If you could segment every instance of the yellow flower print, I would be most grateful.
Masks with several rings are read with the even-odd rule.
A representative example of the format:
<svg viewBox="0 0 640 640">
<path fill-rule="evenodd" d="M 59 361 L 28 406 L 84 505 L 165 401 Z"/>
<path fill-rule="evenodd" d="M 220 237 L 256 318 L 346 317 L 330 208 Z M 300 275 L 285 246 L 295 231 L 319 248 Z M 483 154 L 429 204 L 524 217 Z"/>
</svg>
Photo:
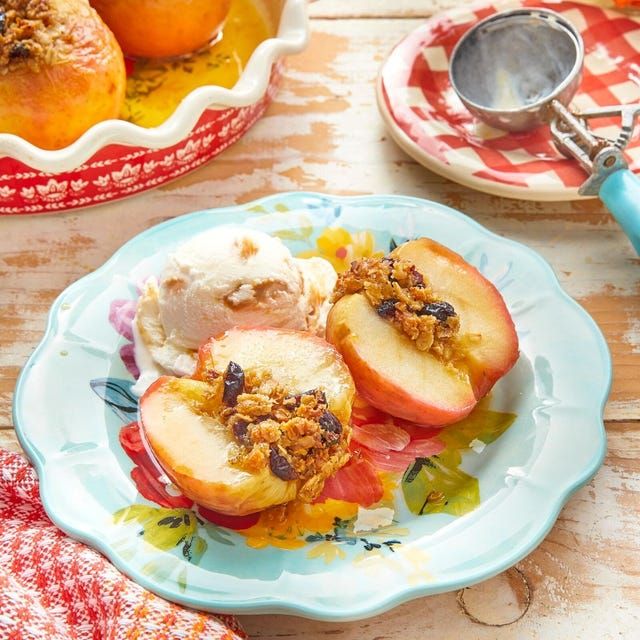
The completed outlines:
<svg viewBox="0 0 640 640">
<path fill-rule="evenodd" d="M 195 514 L 191 510 L 181 509 L 167 509 L 135 504 L 118 511 L 114 514 L 114 522 L 119 523 L 135 522 L 142 526 L 140 534 L 146 542 L 162 550 L 168 550 L 178 546 L 184 539 L 190 539 L 197 534 L 197 522 Z"/>
<path fill-rule="evenodd" d="M 258 523 L 246 530 L 238 531 L 239 534 L 245 536 L 247 545 L 257 549 L 272 546 L 285 549 L 298 549 L 306 544 L 304 537 L 305 533 L 310 532 L 327 533 L 333 530 L 335 517 L 347 520 L 356 516 L 357 512 L 357 505 L 336 500 L 328 499 L 324 503 L 314 504 L 306 504 L 295 501 L 287 505 L 283 514 L 273 511 L 262 512 Z"/>
<path fill-rule="evenodd" d="M 353 558 L 352 563 L 357 566 L 364 562 L 368 562 L 367 567 L 371 566 L 372 563 L 383 562 L 384 564 L 386 556 L 380 549 L 374 549 L 370 551 L 364 551 L 358 554 Z"/>
<path fill-rule="evenodd" d="M 403 575 L 409 584 L 416 585 L 432 581 L 433 577 L 428 568 L 430 561 L 430 557 L 424 550 L 408 547 L 396 547 L 397 551 L 392 554 L 383 554 L 378 550 L 365 554 L 360 554 L 353 559 L 353 566 L 369 578 L 383 582 L 387 575 Z"/>
<path fill-rule="evenodd" d="M 372 531 L 366 533 L 367 537 L 382 538 L 394 538 L 406 536 L 409 534 L 409 529 L 405 527 L 401 527 L 393 525 L 388 526 Z"/>
<path fill-rule="evenodd" d="M 338 558 L 343 559 L 346 557 L 346 553 L 339 546 L 328 541 L 324 541 L 315 545 L 312 549 L 308 551 L 307 556 L 308 559 L 313 559 L 323 557 L 325 564 L 329 564 Z"/>
<path fill-rule="evenodd" d="M 380 251 L 375 251 L 375 240 L 373 234 L 368 231 L 360 231 L 353 234 L 341 227 L 326 228 L 316 240 L 317 249 L 301 253 L 298 257 L 305 258 L 317 256 L 324 258 L 330 262 L 339 274 L 348 269 L 352 261 L 359 258 L 380 257 L 385 254 Z"/>
</svg>

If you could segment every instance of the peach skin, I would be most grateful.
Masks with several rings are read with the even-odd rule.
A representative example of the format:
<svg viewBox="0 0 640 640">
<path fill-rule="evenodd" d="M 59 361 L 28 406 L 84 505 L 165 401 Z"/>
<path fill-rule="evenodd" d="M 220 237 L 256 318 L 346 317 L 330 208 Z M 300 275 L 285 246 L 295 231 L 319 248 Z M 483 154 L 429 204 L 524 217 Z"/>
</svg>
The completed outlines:
<svg viewBox="0 0 640 640">
<path fill-rule="evenodd" d="M 189 54 L 207 45 L 216 35 L 226 19 L 232 0 L 90 0 L 92 4 L 113 31 L 126 54 L 138 57 L 153 58 L 173 57 Z"/>
<path fill-rule="evenodd" d="M 124 101 L 126 78 L 123 54 L 112 33 L 86 0 L 41 0 L 37 2 L 23 2 L 8 0 L 4 5 L 4 32 L 0 48 L 0 70 L 2 77 L 0 84 L 0 132 L 15 134 L 44 149 L 59 149 L 71 144 L 93 125 L 104 120 L 119 117 Z"/>
<path fill-rule="evenodd" d="M 442 426 L 459 421 L 470 413 L 480 399 L 489 392 L 494 383 L 512 367 L 518 356 L 518 342 L 513 322 L 500 294 L 492 284 L 456 253 L 431 240 L 424 238 L 403 244 L 389 255 L 411 262 L 428 281 L 436 298 L 451 303 L 460 319 L 460 336 L 474 336 L 465 347 L 463 357 L 446 364 L 429 352 L 418 350 L 410 339 L 376 312 L 362 293 L 346 295 L 338 300 L 329 313 L 327 324 L 327 338 L 342 354 L 352 374 L 358 391 L 372 406 L 421 425 Z"/>
</svg>

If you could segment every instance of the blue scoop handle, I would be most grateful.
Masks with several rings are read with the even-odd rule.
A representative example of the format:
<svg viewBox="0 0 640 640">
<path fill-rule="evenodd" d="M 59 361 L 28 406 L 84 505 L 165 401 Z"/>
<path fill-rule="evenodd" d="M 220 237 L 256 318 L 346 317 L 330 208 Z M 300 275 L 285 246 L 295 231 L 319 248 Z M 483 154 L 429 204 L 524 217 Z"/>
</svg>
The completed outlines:
<svg viewBox="0 0 640 640">
<path fill-rule="evenodd" d="M 620 225 L 630 240 L 636 252 L 640 256 L 640 179 L 628 169 L 622 169 L 613 173 L 605 179 L 600 189 L 599 196 Z"/>
</svg>

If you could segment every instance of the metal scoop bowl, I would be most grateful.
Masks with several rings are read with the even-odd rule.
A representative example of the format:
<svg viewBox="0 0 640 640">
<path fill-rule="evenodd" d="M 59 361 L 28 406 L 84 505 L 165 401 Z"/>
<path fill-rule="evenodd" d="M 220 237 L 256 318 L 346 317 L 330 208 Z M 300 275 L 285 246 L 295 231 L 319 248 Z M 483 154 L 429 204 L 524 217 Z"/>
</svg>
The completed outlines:
<svg viewBox="0 0 640 640">
<path fill-rule="evenodd" d="M 512 132 L 522 132 L 549 123 L 555 145 L 564 154 L 577 160 L 589 177 L 579 190 L 580 195 L 599 195 L 627 234 L 636 251 L 640 255 L 640 180 L 629 169 L 622 151 L 632 136 L 640 105 L 617 105 L 576 113 L 567 108 L 580 84 L 584 57 L 584 45 L 579 32 L 562 16 L 552 11 L 534 8 L 510 10 L 495 14 L 477 23 L 462 36 L 452 52 L 449 71 L 451 85 L 465 106 L 477 117 L 493 127 Z M 597 136 L 588 129 L 591 119 L 618 116 L 622 119 L 620 133 L 616 141 Z"/>
<path fill-rule="evenodd" d="M 450 71 L 451 84 L 467 108 L 475 115 L 492 126 L 512 132 L 527 131 L 548 120 L 546 112 L 549 102 L 556 100 L 566 105 L 573 97 L 580 83 L 584 53 L 582 38 L 570 23 L 554 12 L 534 9 L 522 9 L 498 13 L 480 22 L 463 36 L 452 53 Z"/>
</svg>

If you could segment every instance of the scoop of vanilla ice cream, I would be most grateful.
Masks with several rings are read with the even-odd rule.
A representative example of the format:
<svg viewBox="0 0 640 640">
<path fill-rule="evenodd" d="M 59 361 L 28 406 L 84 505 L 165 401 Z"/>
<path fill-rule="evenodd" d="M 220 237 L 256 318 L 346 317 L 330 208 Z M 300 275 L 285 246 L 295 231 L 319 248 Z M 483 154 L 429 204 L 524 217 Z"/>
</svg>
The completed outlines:
<svg viewBox="0 0 640 640">
<path fill-rule="evenodd" d="M 306 306 L 303 297 L 304 282 L 301 272 L 289 251 L 279 239 L 254 230 L 222 227 L 201 234 L 182 245 L 170 256 L 159 283 L 159 302 L 160 318 L 168 340 L 178 346 L 195 349 L 212 336 L 222 333 L 232 326 L 258 326 L 268 321 L 269 326 L 281 328 L 307 329 Z"/>
<path fill-rule="evenodd" d="M 338 278 L 331 264 L 320 258 L 296 259 L 279 239 L 258 231 L 236 227 L 220 227 L 198 235 L 177 248 L 169 257 L 159 280 L 149 278 L 139 299 L 135 322 L 136 359 L 152 360 L 166 371 L 180 375 L 192 373 L 195 368 L 196 350 L 206 340 L 235 326 L 284 328 L 323 333 L 330 304 L 328 300 Z"/>
</svg>

